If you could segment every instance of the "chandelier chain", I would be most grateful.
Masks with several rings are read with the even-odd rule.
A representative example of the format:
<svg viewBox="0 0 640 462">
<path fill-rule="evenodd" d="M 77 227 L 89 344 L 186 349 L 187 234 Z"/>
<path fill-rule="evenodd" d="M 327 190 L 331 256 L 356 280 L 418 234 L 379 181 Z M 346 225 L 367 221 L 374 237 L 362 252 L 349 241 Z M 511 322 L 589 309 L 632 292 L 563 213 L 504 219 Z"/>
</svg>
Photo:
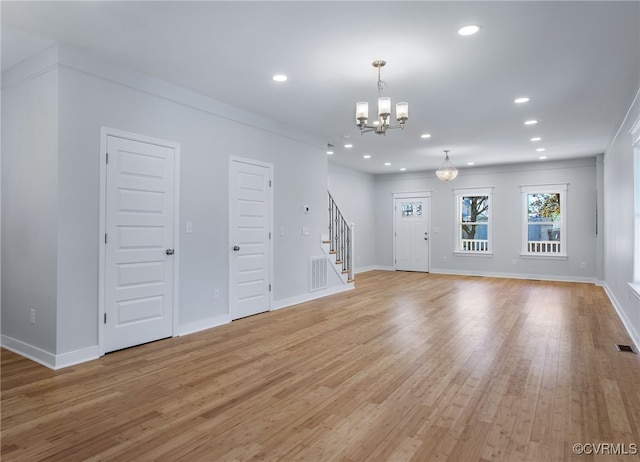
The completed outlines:
<svg viewBox="0 0 640 462">
<path fill-rule="evenodd" d="M 387 85 L 387 83 L 381 79 L 381 67 L 383 66 L 379 66 L 378 69 L 378 80 L 377 85 L 379 96 L 380 98 L 382 95 L 382 91 Z"/>
</svg>

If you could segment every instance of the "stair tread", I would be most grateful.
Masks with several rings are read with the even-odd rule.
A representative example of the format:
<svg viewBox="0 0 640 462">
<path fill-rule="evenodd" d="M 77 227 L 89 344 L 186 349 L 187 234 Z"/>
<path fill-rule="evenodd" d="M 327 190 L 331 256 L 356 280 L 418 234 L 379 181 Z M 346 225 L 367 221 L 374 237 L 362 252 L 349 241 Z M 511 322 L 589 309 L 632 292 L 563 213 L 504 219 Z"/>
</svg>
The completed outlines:
<svg viewBox="0 0 640 462">
<path fill-rule="evenodd" d="M 330 250 L 329 253 L 332 254 L 337 254 L 337 251 L 335 250 Z"/>
<path fill-rule="evenodd" d="M 342 264 L 345 262 L 342 260 L 338 260 L 337 259 L 336 264 Z"/>
<path fill-rule="evenodd" d="M 347 279 L 347 283 L 351 283 L 355 281 L 355 279 L 353 278 L 349 278 L 351 279 Z"/>
</svg>

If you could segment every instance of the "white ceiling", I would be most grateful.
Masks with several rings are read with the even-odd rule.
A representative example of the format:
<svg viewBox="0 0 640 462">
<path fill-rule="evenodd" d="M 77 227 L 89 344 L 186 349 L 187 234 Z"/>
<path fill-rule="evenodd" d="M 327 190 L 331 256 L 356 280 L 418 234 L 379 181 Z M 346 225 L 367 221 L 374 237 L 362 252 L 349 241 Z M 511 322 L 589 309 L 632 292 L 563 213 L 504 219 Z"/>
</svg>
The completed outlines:
<svg viewBox="0 0 640 462">
<path fill-rule="evenodd" d="M 2 68 L 6 68 L 56 42 L 85 47 L 98 56 L 304 130 L 336 146 L 331 161 L 372 173 L 436 169 L 443 160 L 443 149 L 449 149 L 452 162 L 460 168 L 473 161 L 476 167 L 493 164 L 538 161 L 537 147 L 544 147 L 549 160 L 589 156 L 605 152 L 640 85 L 640 1 L 444 2 L 233 1 L 89 2 L 14 2 L 2 0 Z M 381 78 L 388 83 L 384 93 L 394 102 L 409 101 L 410 116 L 404 131 L 392 130 L 384 137 L 373 134 L 360 135 L 354 121 L 355 101 L 369 100 L 372 113 L 377 104 L 376 72 L 370 63 L 378 58 L 388 61 Z M 478 35 L 463 38 L 455 33 L 460 26 L 472 23 L 482 25 Z M 284 83 L 272 82 L 271 75 L 284 72 L 290 79 Z M 512 100 L 519 96 L 530 96 L 531 102 L 517 106 Z M 538 119 L 537 126 L 524 126 L 524 120 Z M 349 150 L 342 147 L 348 140 L 355 146 Z M 420 139 L 421 133 L 431 133 L 431 139 Z M 541 142 L 530 142 L 532 136 L 542 136 Z"/>
</svg>

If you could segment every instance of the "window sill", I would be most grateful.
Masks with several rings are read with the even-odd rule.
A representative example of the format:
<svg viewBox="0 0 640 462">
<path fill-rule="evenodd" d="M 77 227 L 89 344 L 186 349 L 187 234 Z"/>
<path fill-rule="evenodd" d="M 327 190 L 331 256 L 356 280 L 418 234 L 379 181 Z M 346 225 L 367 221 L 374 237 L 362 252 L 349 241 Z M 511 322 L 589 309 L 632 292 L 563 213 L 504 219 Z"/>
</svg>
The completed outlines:
<svg viewBox="0 0 640 462">
<path fill-rule="evenodd" d="M 628 283 L 634 294 L 639 300 L 640 298 L 640 283 L 636 283 L 638 282 L 634 283 Z"/>
<path fill-rule="evenodd" d="M 454 256 L 475 257 L 493 257 L 493 253 L 491 252 L 469 252 L 459 251 L 455 251 L 453 252 Z"/>
<path fill-rule="evenodd" d="M 568 260 L 568 256 L 567 255 L 555 254 L 533 254 L 521 253 L 520 258 L 525 259 L 529 259 L 552 260 Z"/>
</svg>

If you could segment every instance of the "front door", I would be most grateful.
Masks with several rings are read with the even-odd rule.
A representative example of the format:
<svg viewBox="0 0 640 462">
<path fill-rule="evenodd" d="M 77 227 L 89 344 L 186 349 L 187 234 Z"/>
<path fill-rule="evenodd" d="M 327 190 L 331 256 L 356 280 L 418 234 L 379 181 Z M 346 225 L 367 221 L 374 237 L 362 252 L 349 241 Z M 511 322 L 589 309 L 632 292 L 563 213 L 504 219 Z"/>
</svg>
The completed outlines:
<svg viewBox="0 0 640 462">
<path fill-rule="evenodd" d="M 233 320 L 270 310 L 271 273 L 270 268 L 271 242 L 272 166 L 247 160 L 231 159 L 230 171 L 230 315 Z"/>
<path fill-rule="evenodd" d="M 395 248 L 395 270 L 429 272 L 429 237 L 428 233 L 429 197 L 395 197 L 394 202 Z"/>
<path fill-rule="evenodd" d="M 108 135 L 106 139 L 106 156 L 105 253 L 105 267 L 104 332 L 104 351 L 108 352 L 171 336 L 173 332 L 174 250 L 174 169 L 175 153 L 174 148 Z"/>
</svg>

